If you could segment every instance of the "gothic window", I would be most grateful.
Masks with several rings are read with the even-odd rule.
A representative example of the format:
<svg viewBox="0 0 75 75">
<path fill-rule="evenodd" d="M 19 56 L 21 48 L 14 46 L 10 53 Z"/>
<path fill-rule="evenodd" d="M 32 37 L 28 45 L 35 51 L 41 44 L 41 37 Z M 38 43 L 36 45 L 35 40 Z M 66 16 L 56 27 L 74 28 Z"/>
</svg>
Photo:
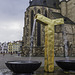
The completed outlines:
<svg viewBox="0 0 75 75">
<path fill-rule="evenodd" d="M 47 10 L 45 10 L 45 17 L 47 17 Z"/>
<path fill-rule="evenodd" d="M 40 23 L 37 23 L 37 46 L 41 46 L 41 27 Z M 40 13 L 40 10 L 38 10 L 38 13 Z"/>
<path fill-rule="evenodd" d="M 29 19 L 27 19 L 27 24 L 29 24 Z"/>
<path fill-rule="evenodd" d="M 32 9 L 31 14 L 31 34 L 32 32 L 33 27 L 34 15 L 34 11 Z"/>
</svg>

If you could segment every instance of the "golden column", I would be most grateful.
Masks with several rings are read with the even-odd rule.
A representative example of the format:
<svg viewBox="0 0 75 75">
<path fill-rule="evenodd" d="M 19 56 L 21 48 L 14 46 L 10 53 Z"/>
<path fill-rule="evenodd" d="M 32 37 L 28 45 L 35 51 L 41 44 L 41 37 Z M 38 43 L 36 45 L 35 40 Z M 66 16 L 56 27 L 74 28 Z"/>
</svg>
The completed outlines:
<svg viewBox="0 0 75 75">
<path fill-rule="evenodd" d="M 47 72 L 54 72 L 54 25 L 64 24 L 64 19 L 63 18 L 55 19 L 50 19 L 40 14 L 36 14 L 35 18 L 37 22 L 39 22 L 45 25 L 45 57 L 44 70 Z"/>
</svg>

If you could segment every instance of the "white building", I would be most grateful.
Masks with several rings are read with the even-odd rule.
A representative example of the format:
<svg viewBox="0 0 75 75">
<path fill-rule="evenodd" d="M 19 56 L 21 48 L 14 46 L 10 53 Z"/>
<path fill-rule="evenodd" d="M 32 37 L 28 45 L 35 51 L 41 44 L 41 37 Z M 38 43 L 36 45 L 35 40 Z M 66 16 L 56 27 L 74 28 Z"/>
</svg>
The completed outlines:
<svg viewBox="0 0 75 75">
<path fill-rule="evenodd" d="M 2 51 L 0 52 L 4 53 L 2 52 L 7 53 L 8 51 L 8 46 L 6 42 L 5 41 L 2 45 Z"/>
<path fill-rule="evenodd" d="M 0 41 L 0 54 L 2 50 L 2 45 Z"/>
</svg>

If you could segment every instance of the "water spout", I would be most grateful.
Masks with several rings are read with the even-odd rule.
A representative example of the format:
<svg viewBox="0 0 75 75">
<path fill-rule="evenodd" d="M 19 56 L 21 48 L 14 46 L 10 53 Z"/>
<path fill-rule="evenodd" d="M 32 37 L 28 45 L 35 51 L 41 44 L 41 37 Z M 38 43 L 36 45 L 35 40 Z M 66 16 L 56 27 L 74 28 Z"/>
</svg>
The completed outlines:
<svg viewBox="0 0 75 75">
<path fill-rule="evenodd" d="M 66 60 L 69 60 L 68 53 L 68 48 L 67 44 L 68 40 L 67 42 L 66 32 L 66 29 L 64 25 L 62 25 L 63 35 L 64 42 L 65 52 L 65 56 Z"/>
<path fill-rule="evenodd" d="M 35 29 L 35 24 L 36 26 L 35 22 L 36 24 L 36 19 L 34 19 L 33 27 L 31 36 L 30 40 L 31 38 L 30 42 L 30 46 L 29 57 L 29 62 L 31 59 L 33 46 L 33 37 Z"/>
</svg>

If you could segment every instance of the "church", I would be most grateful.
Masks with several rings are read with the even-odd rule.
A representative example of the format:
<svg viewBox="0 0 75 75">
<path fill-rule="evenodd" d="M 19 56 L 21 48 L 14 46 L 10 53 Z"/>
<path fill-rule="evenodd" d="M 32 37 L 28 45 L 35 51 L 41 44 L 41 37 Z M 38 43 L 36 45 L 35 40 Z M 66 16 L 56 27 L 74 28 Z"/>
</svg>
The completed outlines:
<svg viewBox="0 0 75 75">
<path fill-rule="evenodd" d="M 29 0 L 29 5 L 25 12 L 24 22 L 23 33 L 22 42 L 23 40 L 22 47 L 22 56 L 29 56 L 30 44 L 31 35 L 34 21 L 34 18 L 37 13 L 41 14 L 51 19 L 60 18 L 64 18 L 64 29 L 66 33 L 67 44 L 66 44 L 68 48 L 68 56 L 75 56 L 75 29 L 74 31 L 75 27 L 75 13 L 74 15 L 75 9 L 75 0 Z M 36 22 L 36 25 L 34 35 L 33 45 L 32 56 L 44 56 L 45 40 L 45 26 L 41 24 Z M 55 56 L 65 56 L 65 52 L 64 39 L 63 29 L 63 25 L 59 25 L 54 27 L 55 28 L 54 39 L 55 40 L 54 43 L 54 50 Z"/>
</svg>

